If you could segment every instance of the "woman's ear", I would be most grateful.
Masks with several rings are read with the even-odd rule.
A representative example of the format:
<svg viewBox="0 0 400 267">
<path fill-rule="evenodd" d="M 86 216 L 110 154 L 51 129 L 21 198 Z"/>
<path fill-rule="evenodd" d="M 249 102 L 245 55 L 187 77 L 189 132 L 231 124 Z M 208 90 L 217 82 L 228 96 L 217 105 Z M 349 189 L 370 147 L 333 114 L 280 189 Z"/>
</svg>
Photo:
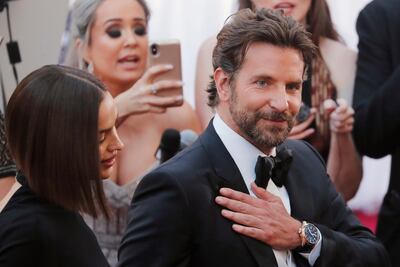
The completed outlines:
<svg viewBox="0 0 400 267">
<path fill-rule="evenodd" d="M 214 71 L 214 78 L 220 103 L 221 102 L 225 102 L 229 101 L 230 97 L 230 91 L 229 78 L 223 70 L 219 67 Z"/>
<path fill-rule="evenodd" d="M 76 47 L 79 54 L 79 59 L 80 57 L 83 61 L 88 63 L 91 62 L 90 57 L 90 55 L 87 44 L 81 39 L 79 38 L 77 38 L 75 42 Z"/>
</svg>

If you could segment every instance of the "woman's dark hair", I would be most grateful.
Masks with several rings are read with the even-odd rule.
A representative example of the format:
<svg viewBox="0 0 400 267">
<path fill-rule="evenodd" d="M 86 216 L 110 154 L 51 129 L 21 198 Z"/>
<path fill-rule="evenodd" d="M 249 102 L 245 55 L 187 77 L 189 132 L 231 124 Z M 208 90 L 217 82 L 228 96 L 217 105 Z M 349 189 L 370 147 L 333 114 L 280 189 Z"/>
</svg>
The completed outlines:
<svg viewBox="0 0 400 267">
<path fill-rule="evenodd" d="M 231 16 L 217 36 L 217 43 L 213 51 L 212 59 L 214 71 L 220 67 L 229 78 L 231 84 L 234 82 L 236 74 L 241 68 L 248 49 L 251 44 L 257 42 L 261 42 L 284 48 L 293 48 L 301 54 L 306 67 L 308 62 L 309 64 L 316 51 L 316 47 L 310 37 L 310 33 L 305 30 L 305 27 L 290 17 L 283 16 L 282 12 L 266 9 L 253 10 L 248 9 L 244 9 Z M 208 106 L 215 107 L 220 103 L 214 78 L 207 87 L 208 97 Z"/>
<path fill-rule="evenodd" d="M 84 212 L 96 218 L 99 211 L 108 217 L 107 208 L 100 175 L 100 163 L 98 137 L 98 118 L 100 104 L 106 91 L 104 85 L 93 76 L 85 71 L 63 66 L 47 65 L 33 72 L 21 81 L 11 97 L 6 110 L 6 131 L 10 150 L 20 171 L 26 176 L 30 187 L 37 195 L 53 203 L 71 211 Z"/>
<path fill-rule="evenodd" d="M 306 19 L 307 25 L 307 30 L 312 33 L 312 41 L 318 46 L 320 37 L 326 37 L 335 40 L 339 40 L 339 35 L 335 29 L 332 21 L 328 5 L 326 0 L 312 0 L 311 4 L 310 9 L 307 13 Z M 253 9 L 255 8 L 251 0 L 239 0 L 239 9 L 249 8 Z"/>
</svg>

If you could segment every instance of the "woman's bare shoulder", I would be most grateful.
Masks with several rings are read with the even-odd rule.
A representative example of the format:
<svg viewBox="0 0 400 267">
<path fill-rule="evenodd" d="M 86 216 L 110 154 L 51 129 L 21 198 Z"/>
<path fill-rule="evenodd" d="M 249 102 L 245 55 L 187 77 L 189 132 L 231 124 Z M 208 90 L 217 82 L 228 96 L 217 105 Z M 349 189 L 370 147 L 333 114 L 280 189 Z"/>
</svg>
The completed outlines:
<svg viewBox="0 0 400 267">
<path fill-rule="evenodd" d="M 326 38 L 321 38 L 319 47 L 320 49 L 321 55 L 328 68 L 329 69 L 332 81 L 335 85 L 338 91 L 338 97 L 343 98 L 350 103 L 352 102 L 352 97 L 356 70 L 357 52 L 351 49 L 344 44 L 338 41 Z"/>
</svg>

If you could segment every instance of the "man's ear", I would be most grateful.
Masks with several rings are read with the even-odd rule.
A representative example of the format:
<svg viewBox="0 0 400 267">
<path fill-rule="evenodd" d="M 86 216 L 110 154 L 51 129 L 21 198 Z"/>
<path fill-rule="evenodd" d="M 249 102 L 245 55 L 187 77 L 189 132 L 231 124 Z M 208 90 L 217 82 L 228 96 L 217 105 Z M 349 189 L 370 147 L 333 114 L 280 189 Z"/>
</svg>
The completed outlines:
<svg viewBox="0 0 400 267">
<path fill-rule="evenodd" d="M 77 38 L 75 42 L 75 44 L 77 48 L 79 55 L 79 57 L 85 61 L 85 62 L 90 63 L 91 61 L 90 57 L 90 53 L 89 53 L 87 44 L 79 38 Z"/>
<path fill-rule="evenodd" d="M 219 98 L 220 102 L 225 102 L 229 101 L 230 97 L 230 91 L 229 78 L 227 74 L 219 67 L 214 71 L 214 80 L 216 85 L 217 91 Z"/>
</svg>

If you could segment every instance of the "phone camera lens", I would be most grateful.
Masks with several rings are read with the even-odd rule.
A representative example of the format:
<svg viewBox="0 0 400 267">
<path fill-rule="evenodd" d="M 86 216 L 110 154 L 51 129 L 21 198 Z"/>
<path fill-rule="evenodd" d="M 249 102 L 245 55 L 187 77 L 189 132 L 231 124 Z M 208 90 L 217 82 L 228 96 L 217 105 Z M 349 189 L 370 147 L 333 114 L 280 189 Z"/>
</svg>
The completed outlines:
<svg viewBox="0 0 400 267">
<path fill-rule="evenodd" d="M 159 50 L 158 49 L 158 45 L 156 44 L 152 44 L 150 48 L 152 55 L 157 55 Z"/>
</svg>

